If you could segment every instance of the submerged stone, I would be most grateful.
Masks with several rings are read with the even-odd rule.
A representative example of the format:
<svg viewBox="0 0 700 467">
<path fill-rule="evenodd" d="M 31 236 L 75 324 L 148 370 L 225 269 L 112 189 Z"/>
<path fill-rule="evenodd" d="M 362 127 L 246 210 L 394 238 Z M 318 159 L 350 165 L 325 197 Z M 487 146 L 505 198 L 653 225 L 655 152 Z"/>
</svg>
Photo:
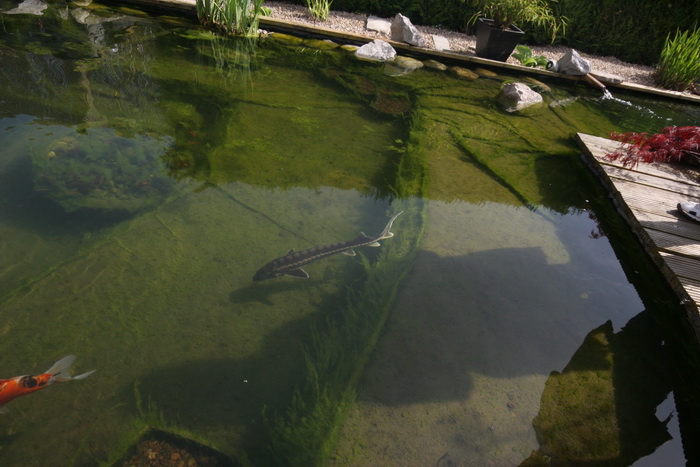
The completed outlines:
<svg viewBox="0 0 700 467">
<path fill-rule="evenodd" d="M 544 83 L 534 78 L 530 77 L 523 77 L 522 80 L 523 81 L 532 87 L 534 87 L 534 90 L 541 92 L 551 93 L 552 91 L 551 87 Z"/>
<path fill-rule="evenodd" d="M 498 77 L 497 73 L 491 70 L 482 68 L 478 68 L 474 71 L 481 77 L 493 78 Z"/>
<path fill-rule="evenodd" d="M 275 40 L 281 42 L 292 45 L 300 45 L 303 41 L 303 39 L 295 36 L 276 32 L 269 35 L 270 38 Z"/>
<path fill-rule="evenodd" d="M 432 59 L 428 59 L 423 62 L 423 63 L 425 67 L 441 71 L 443 71 L 447 70 L 447 66 L 446 65 L 442 63 Z"/>
<path fill-rule="evenodd" d="M 48 4 L 40 0 L 26 0 L 21 3 L 15 8 L 4 12 L 6 14 L 29 14 L 34 15 L 41 16 L 46 8 L 48 8 Z"/>
<path fill-rule="evenodd" d="M 339 47 L 339 45 L 331 40 L 313 39 L 306 39 L 302 41 L 302 45 L 316 49 L 321 50 L 332 50 Z"/>
<path fill-rule="evenodd" d="M 397 56 L 393 62 L 387 63 L 387 65 L 391 65 L 402 70 L 407 73 L 418 69 L 423 67 L 423 62 L 414 58 Z"/>
<path fill-rule="evenodd" d="M 459 79 L 464 80 L 472 81 L 477 79 L 480 77 L 476 73 L 468 69 L 462 67 L 454 66 L 450 68 L 450 72 Z"/>
</svg>

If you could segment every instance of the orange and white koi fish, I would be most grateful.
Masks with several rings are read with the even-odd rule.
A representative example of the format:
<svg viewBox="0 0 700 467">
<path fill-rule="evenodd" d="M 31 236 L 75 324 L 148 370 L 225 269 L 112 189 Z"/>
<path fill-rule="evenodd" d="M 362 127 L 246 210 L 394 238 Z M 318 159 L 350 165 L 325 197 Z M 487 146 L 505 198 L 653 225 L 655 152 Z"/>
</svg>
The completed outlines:
<svg viewBox="0 0 700 467">
<path fill-rule="evenodd" d="M 74 355 L 69 355 L 60 360 L 44 373 L 40 375 L 27 375 L 14 377 L 10 379 L 0 379 L 0 413 L 6 411 L 5 404 L 16 398 L 42 389 L 56 382 L 63 382 L 83 379 L 92 374 L 95 370 L 76 376 L 70 376 L 71 367 L 77 357 Z"/>
</svg>

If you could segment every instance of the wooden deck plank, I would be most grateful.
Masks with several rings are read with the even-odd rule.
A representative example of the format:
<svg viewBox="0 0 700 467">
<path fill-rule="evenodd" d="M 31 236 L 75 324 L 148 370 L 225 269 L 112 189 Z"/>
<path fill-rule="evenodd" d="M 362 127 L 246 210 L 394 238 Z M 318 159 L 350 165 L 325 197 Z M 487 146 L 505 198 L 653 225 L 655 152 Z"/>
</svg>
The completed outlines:
<svg viewBox="0 0 700 467">
<path fill-rule="evenodd" d="M 640 210 L 632 209 L 633 212 L 642 226 L 646 229 L 659 231 L 693 240 L 700 244 L 700 230 L 692 220 L 687 220 L 684 218 L 679 218 L 680 214 L 674 215 L 669 214 L 661 215 Z"/>
<path fill-rule="evenodd" d="M 700 188 L 700 169 L 689 167 L 685 167 L 681 170 L 674 166 L 665 164 L 639 164 L 635 167 L 625 167 L 618 161 L 609 161 L 605 159 L 606 155 L 611 153 L 620 148 L 621 144 L 619 142 L 600 137 L 578 133 L 579 141 L 587 147 L 587 152 L 595 158 L 601 165 L 615 167 L 624 169 L 633 173 L 641 173 L 668 179 L 678 182 L 683 182 L 696 186 Z"/>
<path fill-rule="evenodd" d="M 680 180 L 672 180 L 666 177 L 642 172 L 637 172 L 616 166 L 602 164 L 605 171 L 609 177 L 634 183 L 642 187 L 647 187 L 664 190 L 675 193 L 681 193 L 687 196 L 697 196 L 700 186 L 688 180 L 678 181 Z"/>
<path fill-rule="evenodd" d="M 700 171 L 696 168 L 681 168 L 665 164 L 639 164 L 635 167 L 625 167 L 617 161 L 609 161 L 605 156 L 620 148 L 620 143 L 604 138 L 578 133 L 577 138 L 583 149 L 583 160 L 599 178 L 611 195 L 618 212 L 625 218 L 639 238 L 646 251 L 659 267 L 662 273 L 678 296 L 686 311 L 688 320 L 695 330 L 696 336 L 700 341 L 700 314 L 698 306 L 700 302 L 700 224 L 684 216 L 676 207 L 679 202 L 686 200 L 700 203 Z"/>
</svg>

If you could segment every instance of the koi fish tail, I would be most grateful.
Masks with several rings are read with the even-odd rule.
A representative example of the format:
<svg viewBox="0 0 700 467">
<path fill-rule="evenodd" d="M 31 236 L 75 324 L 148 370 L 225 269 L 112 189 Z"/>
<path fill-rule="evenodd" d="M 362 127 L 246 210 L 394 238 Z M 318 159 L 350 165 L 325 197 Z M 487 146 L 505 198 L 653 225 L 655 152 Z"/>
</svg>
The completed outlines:
<svg viewBox="0 0 700 467">
<path fill-rule="evenodd" d="M 46 373 L 51 374 L 51 378 L 52 382 L 64 382 L 72 380 L 78 380 L 83 379 L 92 374 L 95 370 L 90 371 L 80 375 L 72 376 L 70 372 L 72 365 L 76 359 L 76 355 L 69 355 L 55 363 Z"/>
</svg>

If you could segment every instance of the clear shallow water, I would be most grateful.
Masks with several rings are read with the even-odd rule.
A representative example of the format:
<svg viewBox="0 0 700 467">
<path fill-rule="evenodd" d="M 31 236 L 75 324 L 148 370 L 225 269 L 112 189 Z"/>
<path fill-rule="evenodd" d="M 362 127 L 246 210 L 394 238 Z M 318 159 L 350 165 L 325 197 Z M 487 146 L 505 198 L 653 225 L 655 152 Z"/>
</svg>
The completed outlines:
<svg viewBox="0 0 700 467">
<path fill-rule="evenodd" d="M 153 21 L 130 12 L 89 11 L 60 3 L 39 17 L 3 15 L 0 84 L 0 336 L 2 378 L 43 371 L 65 354 L 77 353 L 76 371 L 99 370 L 87 380 L 56 386 L 13 402 L 0 422 L 0 463 L 95 465 L 118 458 L 148 425 L 191 435 L 251 465 L 305 465 L 327 457 L 336 465 L 518 465 L 540 448 L 546 456 L 627 465 L 652 453 L 657 464 L 684 457 L 676 417 L 668 423 L 671 439 L 658 426 L 672 408 L 676 377 L 658 369 L 670 366 L 660 342 L 680 339 L 659 315 L 680 313 L 666 287 L 655 285 L 646 261 L 612 213 L 600 188 L 580 162 L 571 135 L 577 131 L 604 135 L 614 130 L 653 131 L 666 125 L 697 122 L 696 108 L 623 96 L 611 103 L 584 87 L 546 90 L 547 107 L 528 115 L 503 113 L 495 97 L 504 77 L 465 82 L 425 69 L 403 77 L 386 77 L 380 65 L 359 63 L 345 53 L 266 41 L 256 47 L 211 36 L 191 24 Z M 380 249 L 364 249 L 365 262 L 339 255 L 307 266 L 310 280 L 279 279 L 254 285 L 251 277 L 260 266 L 291 249 L 353 239 L 360 230 L 375 236 L 397 210 L 405 210 Z M 595 419 L 576 409 L 588 394 L 602 394 Z M 589 443 L 552 450 L 557 432 Z M 641 395 L 628 389 L 647 379 L 658 383 Z M 629 355 L 645 355 L 641 369 L 628 364 Z M 585 417 L 584 432 L 600 434 L 584 439 L 574 425 Z M 572 396 L 569 385 L 583 388 L 583 395 Z"/>
</svg>

